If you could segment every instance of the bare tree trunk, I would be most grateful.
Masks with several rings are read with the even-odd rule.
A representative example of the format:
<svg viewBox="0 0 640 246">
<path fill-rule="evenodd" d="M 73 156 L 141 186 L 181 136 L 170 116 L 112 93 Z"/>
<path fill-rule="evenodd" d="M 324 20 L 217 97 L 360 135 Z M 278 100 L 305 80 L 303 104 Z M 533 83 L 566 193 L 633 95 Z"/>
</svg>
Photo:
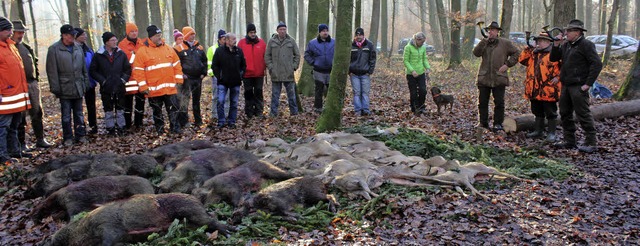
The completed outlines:
<svg viewBox="0 0 640 246">
<path fill-rule="evenodd" d="M 23 21 L 23 23 L 26 23 L 26 19 L 25 15 L 24 8 L 22 0 L 12 0 L 11 3 L 11 9 L 10 18 L 11 20 L 15 20 L 18 19 Z"/>
<path fill-rule="evenodd" d="M 89 5 L 88 0 L 80 0 L 80 9 L 83 11 L 79 11 L 80 13 L 80 18 L 81 22 L 80 25 L 82 29 L 84 29 L 87 34 L 87 40 L 86 42 L 89 47 L 93 47 L 94 48 L 100 46 L 99 42 L 97 46 L 93 46 L 92 38 L 94 34 L 94 30 L 92 29 L 93 25 L 91 25 L 91 19 L 89 15 L 90 14 L 89 9 L 90 9 Z"/>
<path fill-rule="evenodd" d="M 249 23 L 254 23 L 253 8 L 253 0 L 245 0 L 245 13 L 247 25 Z"/>
<path fill-rule="evenodd" d="M 300 50 L 304 50 L 305 48 L 305 43 L 304 45 L 305 37 L 305 28 L 306 26 L 305 17 L 306 12 L 305 11 L 305 1 L 303 0 L 298 0 L 297 6 L 298 8 L 298 16 L 299 14 L 298 21 L 298 39 L 297 37 L 298 45 Z"/>
<path fill-rule="evenodd" d="M 207 13 L 207 4 L 214 4 L 210 2 L 208 3 L 204 0 L 197 0 L 196 3 L 195 10 L 194 27 L 196 34 L 197 32 L 197 37 L 200 43 L 206 50 L 209 44 L 206 41 L 206 27 L 208 18 Z"/>
<path fill-rule="evenodd" d="M 388 50 L 388 1 L 386 0 L 381 0 L 381 13 L 380 17 L 381 21 L 381 29 L 380 27 L 381 35 L 381 54 L 382 54 L 386 55 Z"/>
<path fill-rule="evenodd" d="M 33 8 L 33 3 L 32 5 L 33 0 L 29 0 L 28 2 L 31 19 L 31 24 L 32 24 L 31 28 L 32 30 L 34 43 L 35 53 L 38 57 L 39 51 L 38 46 L 37 31 L 34 13 Z"/>
<path fill-rule="evenodd" d="M 322 23 L 328 23 L 329 19 L 329 8 L 330 0 L 318 0 L 314 1 L 309 1 L 308 11 L 307 18 L 307 26 L 306 43 L 317 37 L 317 32 L 311 30 L 317 30 L 317 26 Z M 303 62 L 300 78 L 298 84 L 299 93 L 305 96 L 312 96 L 314 92 L 314 81 L 312 77 L 312 66 L 306 62 Z"/>
<path fill-rule="evenodd" d="M 232 32 L 232 20 L 233 6 L 235 0 L 228 0 L 228 3 L 226 11 L 225 24 L 225 28 L 227 31 L 228 32 Z"/>
<path fill-rule="evenodd" d="M 277 5 L 278 17 L 278 21 L 286 22 L 287 21 L 285 13 L 285 7 L 284 0 L 277 0 Z"/>
<path fill-rule="evenodd" d="M 625 100 L 640 99 L 640 45 L 634 56 L 633 64 L 628 73 L 626 77 L 624 82 L 618 91 L 614 94 L 614 98 L 618 100 Z"/>
<path fill-rule="evenodd" d="M 617 34 L 625 35 L 628 34 L 626 28 L 627 30 L 627 23 L 629 16 L 629 9 L 630 5 L 629 0 L 622 0 L 624 1 L 619 1 L 619 5 L 618 9 L 619 13 Z"/>
<path fill-rule="evenodd" d="M 287 20 L 288 30 L 291 36 L 295 39 L 297 39 L 297 23 L 298 19 L 296 11 L 297 9 L 296 3 L 297 5 L 297 0 L 287 0 Z"/>
<path fill-rule="evenodd" d="M 137 1 L 134 5 L 134 18 L 136 25 L 138 25 L 140 29 L 141 28 L 145 28 L 150 25 L 149 24 L 149 12 L 148 1 L 144 0 L 146 1 Z M 142 38 L 146 38 L 148 34 L 144 31 L 140 31 L 138 37 Z"/>
<path fill-rule="evenodd" d="M 172 2 L 173 20 L 174 28 L 180 29 L 186 26 L 189 26 L 188 19 L 186 3 L 186 1 L 174 0 Z"/>
<path fill-rule="evenodd" d="M 585 20 L 585 17 L 584 0 L 576 0 L 576 18 L 583 21 Z M 588 28 L 587 30 L 589 30 Z"/>
<path fill-rule="evenodd" d="M 380 26 L 380 0 L 373 0 L 372 3 L 373 4 L 371 18 L 371 24 L 369 38 L 375 48 L 377 48 L 378 34 L 380 33 L 378 33 Z"/>
<path fill-rule="evenodd" d="M 443 52 L 443 42 L 442 37 L 440 33 L 440 28 L 438 23 L 437 12 L 437 8 L 435 2 L 435 0 L 428 0 L 429 2 L 428 6 L 429 10 L 428 11 L 429 21 L 430 33 L 433 35 L 427 35 L 432 37 L 433 38 L 434 48 L 435 48 L 437 52 Z"/>
<path fill-rule="evenodd" d="M 499 18 L 499 0 L 492 0 L 491 16 L 491 20 L 493 20 L 497 21 Z M 488 1 L 490 0 L 486 0 Z"/>
<path fill-rule="evenodd" d="M 4 16 L 10 16 L 7 14 L 6 5 L 6 4 L 4 0 L 2 0 L 2 8 Z"/>
<path fill-rule="evenodd" d="M 463 58 L 468 59 L 472 57 L 472 52 L 475 39 L 476 31 L 477 26 L 475 24 L 477 19 L 473 18 L 477 14 L 477 10 L 478 0 L 467 0 L 467 7 L 466 5 L 467 11 L 466 18 L 463 19 L 467 22 L 463 23 L 464 29 L 464 41 L 462 45 L 462 49 L 461 54 Z"/>
<path fill-rule="evenodd" d="M 617 14 L 618 10 L 619 0 L 613 0 L 612 9 L 611 15 L 607 23 L 608 24 L 607 39 L 605 48 L 602 59 L 603 67 L 607 67 L 609 59 L 610 58 L 611 46 L 613 31 L 615 27 L 615 23 L 617 18 Z"/>
<path fill-rule="evenodd" d="M 163 27 L 163 23 L 162 12 L 160 8 L 160 0 L 150 0 L 149 3 L 149 7 L 150 13 L 155 13 L 150 15 L 151 22 L 150 24 L 156 25 L 159 29 L 164 30 Z M 139 30 L 142 30 L 143 33 L 144 31 L 148 27 L 142 26 L 138 26 Z"/>
<path fill-rule="evenodd" d="M 585 29 L 590 30 L 594 30 L 592 29 L 593 19 L 593 5 L 591 0 L 577 0 L 580 1 L 585 1 L 585 20 L 584 18 L 585 25 Z"/>
<path fill-rule="evenodd" d="M 426 0 L 417 0 L 418 2 L 420 14 L 420 16 L 421 32 L 422 32 L 426 34 L 427 33 L 426 28 L 426 24 L 427 20 L 426 15 L 426 8 L 425 3 L 426 5 Z"/>
<path fill-rule="evenodd" d="M 393 3 L 392 10 L 392 15 L 391 34 L 391 45 L 388 53 L 388 57 L 391 58 L 393 54 L 393 47 L 394 47 L 396 24 L 395 26 L 396 20 L 397 4 L 397 0 L 392 0 L 392 5 Z M 391 66 L 391 59 L 388 59 L 389 63 L 388 66 Z M 423 22 L 425 21 L 420 21 Z"/>
<path fill-rule="evenodd" d="M 123 8 L 123 0 L 109 0 L 109 20 L 111 28 L 111 32 L 113 32 L 119 39 L 123 38 L 126 34 L 125 33 L 125 20 Z"/>
<path fill-rule="evenodd" d="M 635 22 L 634 20 L 635 26 L 635 36 L 636 38 L 640 37 L 640 0 L 635 0 Z M 640 53 L 640 52 L 636 53 L 636 54 Z"/>
<path fill-rule="evenodd" d="M 78 10 L 78 1 L 76 0 L 67 0 L 67 5 L 69 16 L 69 24 L 70 24 L 75 27 L 79 26 L 80 22 L 79 15 L 80 17 L 80 14 Z"/>
<path fill-rule="evenodd" d="M 437 9 L 438 22 L 440 27 L 440 33 L 442 37 L 443 43 L 443 54 L 449 56 L 450 49 L 451 43 L 451 37 L 449 32 L 449 28 L 444 7 L 443 0 L 435 0 L 436 5 Z"/>
<path fill-rule="evenodd" d="M 460 45 L 460 39 L 461 23 L 459 18 L 451 18 L 451 47 L 449 65 L 447 69 L 454 69 L 460 66 L 461 62 Z M 451 13 L 459 13 L 461 10 L 461 0 L 451 0 Z"/>
<path fill-rule="evenodd" d="M 606 25 L 607 21 L 606 17 L 607 13 L 606 14 L 607 8 L 607 0 L 600 0 L 599 17 L 599 33 L 604 33 L 606 30 Z"/>
<path fill-rule="evenodd" d="M 271 33 L 267 30 L 272 30 L 268 25 L 268 19 L 269 11 L 268 12 L 269 5 L 269 0 L 261 0 L 262 2 L 260 10 L 260 19 L 261 31 L 261 35 L 263 39 L 268 40 L 270 37 L 269 33 Z"/>
<path fill-rule="evenodd" d="M 216 30 L 213 22 L 208 22 L 206 29 L 207 31 L 206 45 L 213 46 L 216 41 L 217 37 L 217 30 Z M 214 8 L 215 3 L 213 2 L 208 1 L 207 6 L 207 12 L 209 13 L 208 18 L 210 21 L 213 14 Z"/>
<path fill-rule="evenodd" d="M 549 4 L 548 2 L 547 4 L 547 0 L 543 0 L 544 11 L 544 23 L 551 23 L 550 18 L 550 14 L 553 9 L 554 3 L 555 5 L 555 0 L 550 0 Z"/>
<path fill-rule="evenodd" d="M 513 0 L 503 0 L 503 4 L 502 11 L 500 19 L 500 27 L 502 28 L 501 35 L 508 38 L 509 32 L 510 32 L 511 24 L 513 13 Z"/>
<path fill-rule="evenodd" d="M 556 1 L 554 9 L 554 17 L 553 26 L 561 27 L 565 26 L 573 19 L 575 19 L 576 5 L 575 1 Z"/>
<path fill-rule="evenodd" d="M 362 19 L 362 0 L 355 0 L 355 27 L 361 27 Z"/>
</svg>

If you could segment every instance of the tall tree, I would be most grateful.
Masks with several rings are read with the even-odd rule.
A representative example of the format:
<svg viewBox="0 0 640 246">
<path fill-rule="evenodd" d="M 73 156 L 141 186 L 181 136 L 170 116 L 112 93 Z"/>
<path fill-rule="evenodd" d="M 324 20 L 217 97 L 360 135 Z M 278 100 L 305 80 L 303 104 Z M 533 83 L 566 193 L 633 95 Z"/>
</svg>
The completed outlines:
<svg viewBox="0 0 640 246">
<path fill-rule="evenodd" d="M 206 27 L 208 18 L 207 13 L 207 4 L 214 4 L 212 3 L 206 3 L 209 1 L 201 0 L 196 0 L 195 10 L 194 27 L 196 33 L 200 43 L 205 49 L 208 48 L 209 43 L 206 43 Z"/>
<path fill-rule="evenodd" d="M 109 16 L 109 21 L 111 28 L 111 32 L 115 34 L 120 39 L 125 36 L 125 20 L 123 8 L 123 0 L 108 0 Z"/>
<path fill-rule="evenodd" d="M 576 2 L 574 1 L 556 1 L 554 9 L 554 12 L 553 16 L 554 16 L 553 26 L 561 27 L 565 26 L 573 19 L 575 19 L 576 6 Z"/>
<path fill-rule="evenodd" d="M 24 8 L 22 0 L 12 0 L 11 3 L 11 9 L 10 18 L 11 20 L 15 20 L 18 19 L 23 21 L 23 23 L 26 23 L 26 19 L 25 15 Z"/>
<path fill-rule="evenodd" d="M 640 37 L 640 23 L 638 23 L 640 20 L 640 0 L 635 0 L 635 35 L 636 37 Z"/>
<path fill-rule="evenodd" d="M 548 4 L 547 1 L 548 0 L 543 0 L 544 12 L 544 21 L 545 25 L 552 22 L 550 19 L 550 14 L 553 9 L 554 3 L 555 5 L 555 0 L 550 0 Z"/>
<path fill-rule="evenodd" d="M 576 0 L 576 18 L 583 21 L 586 19 L 584 19 L 585 15 L 585 11 L 584 7 L 585 1 L 583 0 Z"/>
<path fill-rule="evenodd" d="M 503 30 L 502 31 L 502 36 L 507 37 L 508 39 L 511 26 L 512 19 L 513 13 L 513 0 L 503 0 L 502 11 L 500 18 L 500 26 Z"/>
<path fill-rule="evenodd" d="M 37 55 L 39 54 L 37 34 L 36 27 L 35 17 L 33 7 L 33 3 L 32 5 L 33 0 L 28 0 L 29 9 L 30 13 L 31 21 L 31 28 L 32 30 L 34 43 L 35 53 Z"/>
<path fill-rule="evenodd" d="M 617 19 L 617 15 L 619 4 L 619 0 L 613 0 L 611 15 L 607 23 L 608 24 L 607 39 L 605 48 L 602 59 L 603 67 L 607 67 L 610 56 L 611 48 L 612 36 L 614 31 L 616 19 Z"/>
<path fill-rule="evenodd" d="M 426 34 L 427 33 L 426 26 L 427 21 L 426 20 L 426 1 L 424 0 L 417 0 L 419 8 L 420 13 L 420 17 L 421 31 L 422 32 Z"/>
<path fill-rule="evenodd" d="M 462 45 L 462 49 L 461 53 L 463 56 L 463 58 L 471 58 L 472 54 L 472 51 L 475 39 L 476 31 L 476 22 L 475 18 L 478 4 L 479 0 L 467 0 L 466 8 L 467 10 L 466 14 L 465 23 L 463 23 L 464 31 L 464 39 Z"/>
<path fill-rule="evenodd" d="M 89 0 L 80 0 L 80 9 L 84 11 L 80 11 L 80 18 L 81 22 L 80 25 L 82 29 L 84 29 L 87 35 L 87 46 L 96 48 L 95 47 L 92 40 L 94 33 L 94 31 L 89 11 L 90 7 L 88 1 Z M 98 46 L 100 46 L 100 43 L 98 43 Z"/>
<path fill-rule="evenodd" d="M 392 0 L 392 20 L 391 29 L 391 43 L 389 51 L 387 56 L 390 57 L 393 55 L 393 50 L 395 38 L 396 25 L 397 5 L 397 0 Z M 391 63 L 391 59 L 389 59 L 389 67 Z"/>
<path fill-rule="evenodd" d="M 614 98 L 618 100 L 629 100 L 640 99 L 640 45 L 634 56 L 633 64 L 619 90 L 614 94 Z"/>
<path fill-rule="evenodd" d="M 330 0 L 319 0 L 315 1 L 308 1 L 307 26 L 306 43 L 317 37 L 317 28 L 320 23 L 329 23 L 329 12 Z M 299 93 L 305 96 L 312 96 L 314 92 L 315 84 L 312 75 L 312 67 L 307 62 L 303 62 L 302 70 L 298 84 Z"/>
<path fill-rule="evenodd" d="M 162 12 L 160 6 L 160 0 L 150 0 L 149 3 L 149 7 L 150 13 L 155 13 L 150 15 L 151 22 L 150 24 L 156 25 L 159 29 L 164 30 L 163 27 L 163 17 Z M 142 30 L 143 33 L 146 28 L 146 26 L 138 26 L 139 30 Z"/>
<path fill-rule="evenodd" d="M 297 23 L 298 19 L 297 14 L 297 0 L 287 0 L 287 20 L 288 30 L 291 36 L 295 39 L 297 39 Z"/>
<path fill-rule="evenodd" d="M 445 54 L 449 54 L 451 43 L 451 37 L 449 32 L 449 28 L 444 7 L 443 0 L 435 0 L 437 11 L 438 21 L 440 29 L 440 33 L 442 37 L 443 43 L 443 53 Z"/>
<path fill-rule="evenodd" d="M 1 1 L 2 7 L 2 8 L 4 16 L 9 16 L 7 13 L 6 7 L 5 5 L 5 1 L 3 0 Z"/>
<path fill-rule="evenodd" d="M 607 0 L 600 0 L 599 17 L 599 33 L 604 33 L 606 30 L 607 17 L 606 19 L 607 12 Z"/>
<path fill-rule="evenodd" d="M 247 25 L 249 23 L 254 23 L 253 8 L 253 0 L 245 0 L 245 13 Z"/>
<path fill-rule="evenodd" d="M 389 31 L 388 24 L 388 1 L 386 0 L 381 0 L 381 17 L 380 15 L 381 23 L 381 29 L 380 27 L 381 35 L 381 53 L 385 55 L 387 54 L 388 48 L 388 29 Z"/>
<path fill-rule="evenodd" d="M 440 27 L 438 23 L 437 12 L 437 10 L 435 0 L 428 0 L 428 13 L 430 32 L 433 39 L 434 47 L 438 52 L 443 51 L 443 41 L 442 37 L 440 33 Z"/>
<path fill-rule="evenodd" d="M 277 7 L 278 17 L 278 21 L 281 21 L 286 22 L 285 7 L 284 0 L 277 0 Z"/>
<path fill-rule="evenodd" d="M 324 132 L 339 129 L 341 125 L 342 112 L 344 104 L 347 77 L 350 60 L 350 56 L 352 29 L 351 24 L 336 25 L 336 36 L 335 53 L 333 61 L 333 68 L 330 77 L 330 84 L 325 109 L 319 118 L 316 128 L 317 132 Z M 337 23 L 348 23 L 352 23 L 353 11 L 352 7 L 353 0 L 338 0 L 338 6 Z"/>
<path fill-rule="evenodd" d="M 355 25 L 353 26 L 357 27 L 361 27 L 362 23 L 362 0 L 355 0 Z"/>
<path fill-rule="evenodd" d="M 629 16 L 629 10 L 630 4 L 628 0 L 623 0 L 625 1 L 619 1 L 618 4 L 618 16 L 619 14 L 618 21 L 618 26 L 617 33 L 620 34 L 624 35 L 628 34 L 627 31 L 627 23 Z"/>
<path fill-rule="evenodd" d="M 67 0 L 67 5 L 69 16 L 69 24 L 70 24 L 75 27 L 79 26 L 80 22 L 79 16 L 80 17 L 78 2 L 77 0 Z"/>
<path fill-rule="evenodd" d="M 304 44 L 305 38 L 305 29 L 306 25 L 305 20 L 305 1 L 303 0 L 298 0 L 297 7 L 298 7 L 298 11 L 297 11 L 299 16 L 298 19 L 298 38 L 297 38 L 299 49 L 304 50 L 305 46 Z"/>
<path fill-rule="evenodd" d="M 499 5 L 500 1 L 498 0 L 491 0 L 492 1 L 491 16 L 491 20 L 498 21 L 499 17 Z"/>
<path fill-rule="evenodd" d="M 378 32 L 380 28 L 380 14 L 381 10 L 380 9 L 381 5 L 380 0 L 373 0 L 372 2 L 373 8 L 372 6 L 371 22 L 369 38 L 375 48 L 377 48 L 378 35 L 379 33 Z"/>
<path fill-rule="evenodd" d="M 589 30 L 593 30 L 592 26 L 593 18 L 593 5 L 592 0 L 577 0 L 580 1 L 585 1 L 585 20 L 584 18 L 585 25 L 585 29 Z"/>
<path fill-rule="evenodd" d="M 174 0 L 173 2 L 172 0 L 173 21 L 174 28 L 181 29 L 186 26 L 189 26 L 188 19 L 186 1 Z"/>
<path fill-rule="evenodd" d="M 270 37 L 269 33 L 271 33 L 268 31 L 273 29 L 269 27 L 268 21 L 269 11 L 269 0 L 260 0 L 262 1 L 260 7 L 260 19 L 261 31 L 261 35 L 263 39 L 268 40 Z"/>
<path fill-rule="evenodd" d="M 134 5 L 134 19 L 137 26 L 138 24 L 139 28 L 145 28 L 150 25 L 149 24 L 149 12 L 148 1 L 144 0 L 146 1 L 139 1 L 135 4 Z M 147 37 L 147 33 L 143 31 L 138 33 L 140 38 L 145 38 Z"/>
<path fill-rule="evenodd" d="M 458 67 L 461 63 L 460 44 L 461 20 L 460 16 L 455 16 L 457 17 L 451 18 L 451 44 L 449 65 L 447 69 L 454 69 Z M 459 15 L 461 11 L 461 0 L 451 0 L 451 13 L 456 13 Z"/>
</svg>

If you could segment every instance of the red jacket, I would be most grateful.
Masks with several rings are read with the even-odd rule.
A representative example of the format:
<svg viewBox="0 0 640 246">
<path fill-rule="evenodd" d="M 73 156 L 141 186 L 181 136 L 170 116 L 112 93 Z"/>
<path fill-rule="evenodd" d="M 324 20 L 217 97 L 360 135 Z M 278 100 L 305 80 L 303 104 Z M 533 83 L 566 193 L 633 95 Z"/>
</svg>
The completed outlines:
<svg viewBox="0 0 640 246">
<path fill-rule="evenodd" d="M 118 47 L 125 53 L 130 64 L 133 64 L 136 56 L 135 54 L 142 45 L 143 47 L 143 39 L 138 38 L 136 43 L 132 42 L 125 37 L 119 42 Z M 139 88 L 136 80 L 132 73 L 130 77 L 128 82 L 125 84 L 126 88 L 126 95 L 134 94 L 138 93 Z"/>
<path fill-rule="evenodd" d="M 28 91 L 28 88 L 22 59 L 17 49 L 13 40 L 7 38 L 6 42 L 0 42 L 0 95 L 2 95 L 2 100 L 0 103 L 0 114 L 11 114 L 21 112 L 31 108 Z"/>
<path fill-rule="evenodd" d="M 177 94 L 176 84 L 183 84 L 183 76 L 181 64 L 177 54 L 171 46 L 164 44 L 157 46 L 148 39 L 138 50 L 137 56 L 134 61 L 132 68 L 132 73 L 138 82 L 139 89 L 140 93 L 149 89 L 149 94 L 144 97 L 148 98 L 169 95 Z"/>
<path fill-rule="evenodd" d="M 264 58 L 266 50 L 266 44 L 263 40 L 259 38 L 257 43 L 252 43 L 245 37 L 239 41 L 237 45 L 242 51 L 244 55 L 246 62 L 246 71 L 244 74 L 243 78 L 249 78 L 264 77 L 266 67 Z"/>
</svg>

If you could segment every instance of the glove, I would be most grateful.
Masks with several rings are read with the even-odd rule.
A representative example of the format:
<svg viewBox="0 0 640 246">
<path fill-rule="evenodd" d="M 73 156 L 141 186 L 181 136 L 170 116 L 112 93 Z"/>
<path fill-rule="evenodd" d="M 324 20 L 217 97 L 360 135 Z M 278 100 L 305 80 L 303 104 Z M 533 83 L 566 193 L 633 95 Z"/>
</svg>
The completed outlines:
<svg viewBox="0 0 640 246">
<path fill-rule="evenodd" d="M 208 69 L 207 71 L 207 75 L 211 77 L 213 77 L 213 70 L 212 69 Z"/>
</svg>

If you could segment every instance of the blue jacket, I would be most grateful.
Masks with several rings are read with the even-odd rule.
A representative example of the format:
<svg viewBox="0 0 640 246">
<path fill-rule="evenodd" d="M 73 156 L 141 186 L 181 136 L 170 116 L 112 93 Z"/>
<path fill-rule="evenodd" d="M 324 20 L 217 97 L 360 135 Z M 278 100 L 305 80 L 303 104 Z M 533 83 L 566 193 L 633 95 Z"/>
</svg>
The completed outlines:
<svg viewBox="0 0 640 246">
<path fill-rule="evenodd" d="M 335 40 L 329 36 L 326 41 L 322 41 L 319 37 L 310 41 L 308 45 L 304 55 L 304 59 L 315 69 L 312 70 L 324 73 L 330 73 L 332 68 L 332 63 L 334 55 Z"/>
<path fill-rule="evenodd" d="M 93 58 L 95 54 L 93 50 L 89 46 L 85 44 L 81 44 L 80 46 L 82 47 L 84 54 L 85 63 L 87 71 L 90 71 L 90 66 Z M 88 74 L 90 85 L 89 89 L 90 88 L 94 88 L 97 86 L 97 82 L 94 80 L 90 74 Z"/>
</svg>

